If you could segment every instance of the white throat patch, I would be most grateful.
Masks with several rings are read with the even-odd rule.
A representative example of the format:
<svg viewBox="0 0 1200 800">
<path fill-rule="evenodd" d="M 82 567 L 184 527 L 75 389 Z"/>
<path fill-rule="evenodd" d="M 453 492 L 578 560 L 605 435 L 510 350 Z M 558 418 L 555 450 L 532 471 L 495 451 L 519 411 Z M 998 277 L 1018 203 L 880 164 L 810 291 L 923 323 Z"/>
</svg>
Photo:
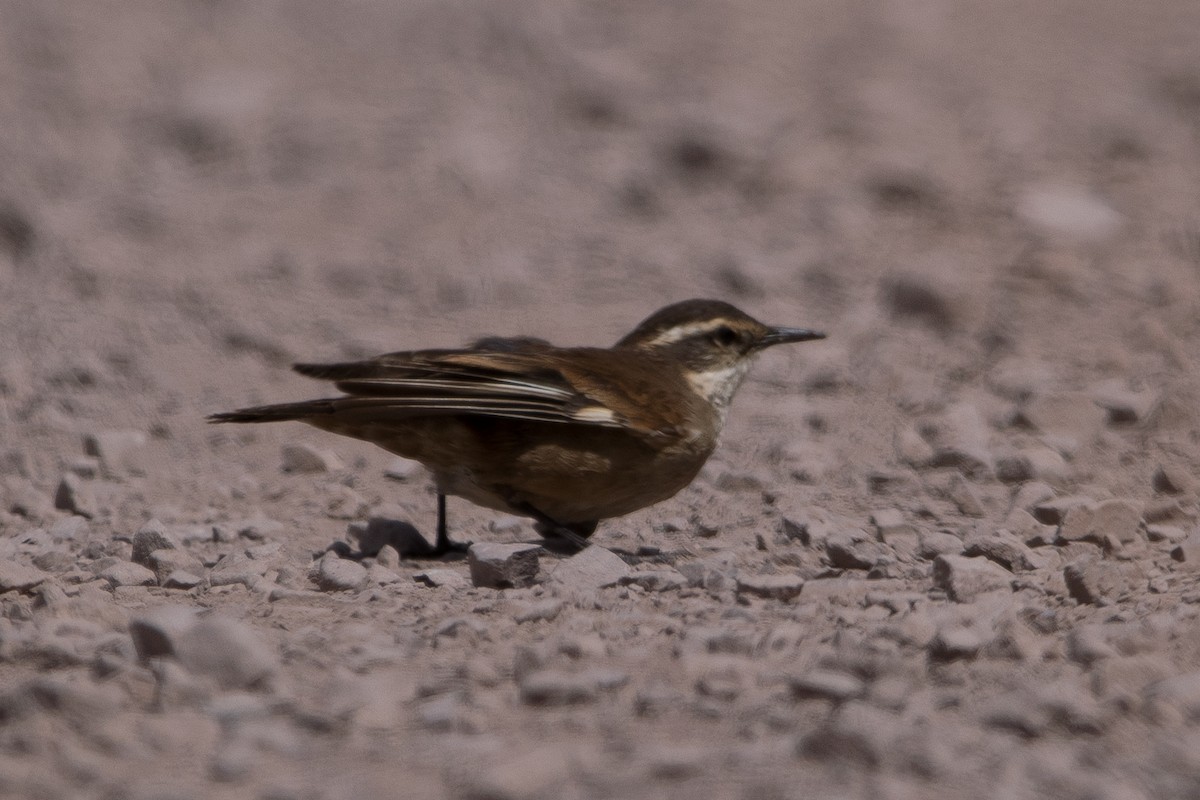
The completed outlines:
<svg viewBox="0 0 1200 800">
<path fill-rule="evenodd" d="M 687 379 L 693 390 L 711 404 L 717 412 L 722 426 L 725 420 L 728 408 L 733 396 L 747 374 L 753 359 L 745 358 L 727 367 L 701 372 L 688 372 Z"/>
</svg>

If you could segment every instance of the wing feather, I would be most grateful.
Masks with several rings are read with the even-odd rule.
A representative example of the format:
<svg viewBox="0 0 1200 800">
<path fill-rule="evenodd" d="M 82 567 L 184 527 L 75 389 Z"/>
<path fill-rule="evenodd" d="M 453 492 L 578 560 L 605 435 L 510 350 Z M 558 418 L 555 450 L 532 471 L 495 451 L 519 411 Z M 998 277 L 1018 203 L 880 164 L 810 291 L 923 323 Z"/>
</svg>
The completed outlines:
<svg viewBox="0 0 1200 800">
<path fill-rule="evenodd" d="M 619 428 L 629 427 L 617 411 L 577 389 L 562 373 L 535 354 L 496 349 L 459 351 L 436 350 L 391 353 L 368 361 L 327 364 L 296 364 L 296 371 L 306 376 L 333 381 L 348 397 L 333 401 L 340 413 L 368 410 L 379 418 L 466 414 L 515 419 Z"/>
</svg>

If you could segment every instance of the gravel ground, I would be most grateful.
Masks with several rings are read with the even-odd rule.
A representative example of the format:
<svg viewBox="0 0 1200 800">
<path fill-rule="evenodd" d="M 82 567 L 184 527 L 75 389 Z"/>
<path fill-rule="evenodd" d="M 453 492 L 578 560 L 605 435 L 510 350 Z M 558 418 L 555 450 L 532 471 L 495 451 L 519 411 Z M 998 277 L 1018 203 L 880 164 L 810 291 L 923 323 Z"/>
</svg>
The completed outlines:
<svg viewBox="0 0 1200 800">
<path fill-rule="evenodd" d="M 0 795 L 14 798 L 590 800 L 596 798 L 1141 800 L 1200 797 L 1200 87 L 1200 3 L 1180 0 L 608 3 L 455 1 L 0 3 L 0 715 Z M 695 483 L 669 502 L 603 525 L 582 554 L 539 551 L 530 524 L 450 500 L 454 535 L 480 543 L 473 557 L 420 563 L 402 556 L 414 532 L 432 535 L 435 501 L 423 471 L 370 446 L 299 426 L 207 427 L 206 413 L 321 394 L 286 365 L 522 333 L 566 344 L 609 344 L 666 301 L 720 296 L 769 322 L 825 329 L 830 339 L 765 354 L 735 403 L 721 448 Z"/>
</svg>

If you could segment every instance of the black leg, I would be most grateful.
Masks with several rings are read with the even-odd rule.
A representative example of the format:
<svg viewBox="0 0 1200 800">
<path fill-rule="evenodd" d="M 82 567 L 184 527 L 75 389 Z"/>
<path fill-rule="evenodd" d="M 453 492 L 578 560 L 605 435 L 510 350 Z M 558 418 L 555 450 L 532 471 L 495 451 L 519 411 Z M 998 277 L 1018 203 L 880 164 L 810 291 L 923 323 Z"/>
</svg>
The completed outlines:
<svg viewBox="0 0 1200 800">
<path fill-rule="evenodd" d="M 544 537 L 551 538 L 557 537 L 566 540 L 581 550 L 589 546 L 588 538 L 596 528 L 599 522 L 591 521 L 582 523 L 566 524 L 560 523 L 547 516 L 528 504 L 524 504 L 518 508 L 534 518 L 536 531 Z"/>
<path fill-rule="evenodd" d="M 437 496 L 437 518 L 436 541 L 431 555 L 436 557 L 453 552 L 464 552 L 469 548 L 469 543 L 460 543 L 451 541 L 449 537 L 446 516 L 446 495 L 439 492 Z"/>
</svg>

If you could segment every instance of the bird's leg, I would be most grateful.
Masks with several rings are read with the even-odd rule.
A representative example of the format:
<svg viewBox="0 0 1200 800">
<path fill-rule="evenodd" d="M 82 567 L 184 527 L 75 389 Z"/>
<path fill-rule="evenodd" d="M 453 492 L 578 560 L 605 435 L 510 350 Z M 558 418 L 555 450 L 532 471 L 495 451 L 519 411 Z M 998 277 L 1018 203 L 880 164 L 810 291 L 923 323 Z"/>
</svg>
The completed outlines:
<svg viewBox="0 0 1200 800">
<path fill-rule="evenodd" d="M 554 520 L 528 504 L 523 504 L 517 508 L 533 516 L 536 523 L 535 528 L 539 534 L 545 537 L 558 537 L 564 539 L 574 545 L 581 551 L 589 545 L 588 538 L 596 528 L 598 523 L 593 521 L 568 525 Z"/>
<path fill-rule="evenodd" d="M 437 496 L 437 518 L 436 541 L 430 556 L 440 556 L 452 552 L 464 552 L 469 548 L 470 543 L 453 542 L 449 539 L 446 517 L 446 495 L 438 491 Z"/>
</svg>

